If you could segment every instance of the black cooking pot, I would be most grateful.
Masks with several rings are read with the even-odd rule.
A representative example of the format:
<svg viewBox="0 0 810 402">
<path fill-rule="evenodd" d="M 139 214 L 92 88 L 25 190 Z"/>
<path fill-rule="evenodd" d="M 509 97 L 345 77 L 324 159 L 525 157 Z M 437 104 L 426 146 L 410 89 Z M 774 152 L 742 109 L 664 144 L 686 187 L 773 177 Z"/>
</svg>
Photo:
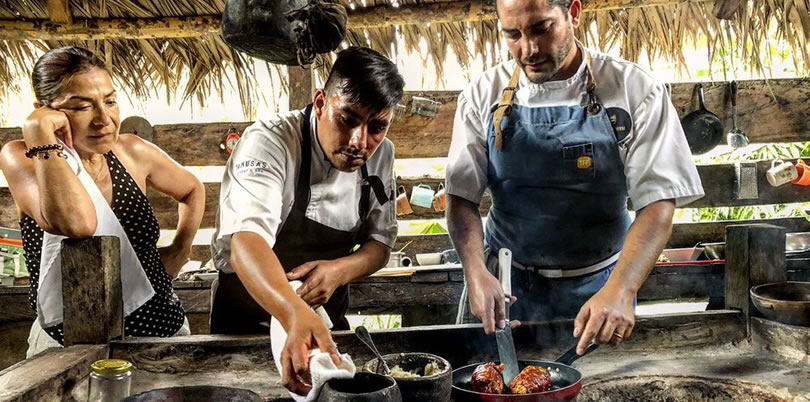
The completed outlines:
<svg viewBox="0 0 810 402">
<path fill-rule="evenodd" d="M 452 368 L 448 361 L 439 356 L 427 353 L 399 353 L 382 356 L 389 368 L 397 366 L 404 371 L 410 372 L 416 370 L 421 377 L 410 377 L 400 378 L 393 376 L 400 390 L 404 402 L 420 402 L 427 401 L 442 402 L 447 401 L 451 398 L 452 376 Z M 378 358 L 367 362 L 363 367 L 366 372 L 377 372 Z M 439 369 L 438 373 L 428 376 L 424 375 L 425 365 L 435 363 Z"/>
<path fill-rule="evenodd" d="M 357 372 L 353 378 L 328 380 L 322 388 L 316 402 L 402 402 L 402 397 L 397 384 L 392 377 L 366 372 Z"/>
</svg>

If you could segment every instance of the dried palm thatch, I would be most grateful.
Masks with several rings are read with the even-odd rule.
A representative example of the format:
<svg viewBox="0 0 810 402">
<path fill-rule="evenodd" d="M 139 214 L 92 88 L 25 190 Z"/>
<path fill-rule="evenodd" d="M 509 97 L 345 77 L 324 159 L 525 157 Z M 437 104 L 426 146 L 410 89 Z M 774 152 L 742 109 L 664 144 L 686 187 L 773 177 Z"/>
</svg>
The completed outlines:
<svg viewBox="0 0 810 402">
<path fill-rule="evenodd" d="M 782 41 L 794 49 L 790 56 L 798 72 L 810 73 L 810 0 L 749 0 L 730 21 L 716 19 L 712 13 L 713 1 L 690 0 L 677 4 L 588 12 L 588 0 L 578 36 L 586 45 L 604 50 L 617 46 L 624 58 L 635 62 L 645 56 L 651 60 L 661 57 L 674 61 L 679 69 L 688 72 L 689 61 L 684 55 L 684 48 L 705 43 L 709 50 L 710 62 L 721 63 L 726 70 L 743 67 L 767 74 L 774 61 L 773 43 Z M 223 88 L 232 87 L 238 89 L 246 116 L 253 117 L 257 103 L 267 91 L 256 86 L 255 61 L 229 47 L 219 34 L 191 38 L 153 39 L 118 39 L 70 42 L 89 48 L 105 59 L 120 86 L 137 98 L 163 96 L 182 102 L 196 100 L 201 106 L 212 95 L 222 95 Z M 481 56 L 486 66 L 500 62 L 501 49 L 497 21 L 491 19 L 483 21 L 404 25 L 365 29 L 349 29 L 345 43 L 371 47 L 390 57 L 402 52 L 421 54 L 425 66 L 431 61 L 437 72 L 436 83 L 441 82 L 443 64 L 451 48 L 462 68 L 468 66 L 473 59 Z M 155 18 L 221 14 L 226 0 L 70 0 L 70 10 L 74 18 Z M 63 41 L 26 41 L 0 40 L 0 54 L 8 63 L 0 63 L 0 97 L 7 91 L 28 90 L 20 87 L 18 77 L 28 75 L 35 60 L 45 50 L 70 43 Z M 47 20 L 48 14 L 44 0 L 0 0 L 0 20 Z M 428 4 L 436 0 L 364 0 L 365 7 L 390 7 L 393 2 L 401 6 Z M 320 56 L 316 65 L 321 79 L 326 77 L 333 55 Z M 275 96 L 281 96 L 287 89 L 285 82 L 273 82 Z M 363 7 L 354 0 L 337 0 L 349 10 Z M 283 68 L 273 65 L 268 67 L 281 76 Z"/>
<path fill-rule="evenodd" d="M 5 57 L 10 63 L 0 63 L 0 96 L 4 96 L 6 91 L 21 91 L 17 77 L 30 74 L 35 61 L 44 51 L 62 46 L 77 45 L 90 49 L 105 61 L 119 85 L 135 98 L 144 99 L 156 96 L 164 96 L 170 101 L 176 98 L 181 102 L 196 100 L 200 105 L 204 105 L 211 95 L 221 95 L 227 86 L 236 88 L 242 100 L 243 112 L 248 116 L 254 115 L 257 101 L 261 99 L 261 91 L 257 90 L 254 60 L 228 46 L 220 34 L 192 38 L 184 38 L 137 40 L 116 39 L 92 41 L 0 41 L 0 57 Z M 221 14 L 225 0 L 159 0 L 141 1 L 119 0 L 84 0 L 71 2 L 71 12 L 75 18 L 148 18 Z M 2 0 L 0 4 L 0 19 L 20 19 L 39 20 L 49 18 L 44 0 Z M 286 85 L 278 85 L 279 92 L 286 92 Z M 269 68 L 280 70 L 278 65 Z"/>
</svg>

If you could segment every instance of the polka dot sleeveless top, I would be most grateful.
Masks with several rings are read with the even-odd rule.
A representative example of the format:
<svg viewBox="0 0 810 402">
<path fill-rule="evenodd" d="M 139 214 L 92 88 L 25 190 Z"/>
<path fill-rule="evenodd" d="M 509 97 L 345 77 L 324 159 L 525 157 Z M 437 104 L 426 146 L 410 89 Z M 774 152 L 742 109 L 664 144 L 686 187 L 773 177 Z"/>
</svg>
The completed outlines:
<svg viewBox="0 0 810 402">
<path fill-rule="evenodd" d="M 113 196 L 112 209 L 124 229 L 147 276 L 156 294 L 142 306 L 125 318 L 124 336 L 157 336 L 166 337 L 174 335 L 184 323 L 184 312 L 177 297 L 172 288 L 171 281 L 160 258 L 157 245 L 160 233 L 158 222 L 146 197 L 111 150 L 105 155 L 112 179 Z M 36 311 L 38 277 L 42 246 L 43 232 L 33 218 L 25 215 L 20 222 L 24 249 L 31 280 L 29 292 L 29 304 Z M 60 344 L 64 344 L 63 325 L 59 325 L 43 329 Z"/>
</svg>

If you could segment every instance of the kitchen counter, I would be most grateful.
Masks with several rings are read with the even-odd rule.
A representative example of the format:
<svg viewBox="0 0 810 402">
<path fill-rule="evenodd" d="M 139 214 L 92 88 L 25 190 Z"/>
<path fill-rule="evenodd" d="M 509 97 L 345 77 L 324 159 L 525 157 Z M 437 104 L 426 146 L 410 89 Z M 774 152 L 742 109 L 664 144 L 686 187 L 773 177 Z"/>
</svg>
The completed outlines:
<svg viewBox="0 0 810 402">
<path fill-rule="evenodd" d="M 746 336 L 745 318 L 741 313 L 730 311 L 709 312 L 639 318 L 634 336 L 626 343 L 617 347 L 604 346 L 574 364 L 586 376 L 583 393 L 605 381 L 628 377 L 637 381 L 646 381 L 647 376 L 688 376 L 747 383 L 751 386 L 779 396 L 780 400 L 808 402 L 810 394 L 810 328 L 798 328 L 755 318 L 751 322 L 751 336 Z M 273 364 L 268 336 L 197 336 L 165 339 L 147 338 L 110 343 L 109 356 L 131 360 L 137 368 L 133 376 L 133 393 L 164 387 L 183 385 L 223 385 L 253 390 L 269 401 L 291 400 L 279 383 L 279 376 Z M 438 354 L 448 359 L 454 367 L 496 359 L 497 351 L 493 338 L 486 337 L 478 325 L 403 328 L 396 330 L 373 331 L 372 335 L 382 352 L 419 351 Z M 567 320 L 542 323 L 528 323 L 514 331 L 519 359 L 552 359 L 574 342 L 571 336 L 572 322 Z M 7 369 L 0 378 L 0 401 L 13 400 L 15 396 L 34 396 L 37 387 L 53 392 L 54 386 L 46 387 L 33 379 L 25 368 L 49 358 L 47 354 Z M 372 358 L 370 351 L 349 331 L 337 331 L 333 336 L 340 350 L 351 354 L 358 365 Z M 72 366 L 74 373 L 65 392 L 66 399 L 82 400 L 86 391 L 86 367 L 82 378 L 83 361 Z M 10 378 L 22 372 L 28 373 L 28 389 L 22 384 L 7 390 Z"/>
</svg>

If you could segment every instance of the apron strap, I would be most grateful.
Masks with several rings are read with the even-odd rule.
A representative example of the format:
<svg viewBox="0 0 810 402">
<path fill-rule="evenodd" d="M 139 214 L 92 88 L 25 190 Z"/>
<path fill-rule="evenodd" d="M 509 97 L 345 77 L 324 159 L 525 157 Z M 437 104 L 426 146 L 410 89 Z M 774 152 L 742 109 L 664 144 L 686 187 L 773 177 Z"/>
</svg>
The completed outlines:
<svg viewBox="0 0 810 402">
<path fill-rule="evenodd" d="M 359 209 L 361 221 L 365 220 L 366 216 L 370 210 L 370 206 L 369 202 L 370 198 L 370 193 L 373 192 L 379 204 L 384 205 L 393 198 L 386 194 L 385 186 L 379 176 L 374 175 L 370 176 L 368 173 L 367 165 L 365 164 L 361 166 L 361 174 L 364 181 L 363 185 L 361 187 L 361 197 Z"/>
<path fill-rule="evenodd" d="M 368 174 L 367 167 L 364 163 L 361 167 L 361 174 L 364 181 L 363 185 L 361 187 L 361 194 L 359 208 L 359 214 L 361 222 L 365 222 L 366 217 L 370 210 L 370 194 L 371 188 L 370 184 L 368 180 Z"/>
<path fill-rule="evenodd" d="M 301 155 L 302 155 L 299 175 L 295 189 L 294 202 L 292 211 L 298 212 L 298 216 L 304 216 L 309 202 L 310 194 L 311 156 L 311 128 L 310 121 L 313 104 L 308 104 L 305 110 L 302 125 L 302 146 Z"/>
<path fill-rule="evenodd" d="M 501 125 L 504 116 L 508 116 L 511 112 L 514 101 L 515 94 L 518 88 L 520 73 L 522 69 L 518 63 L 513 73 L 507 87 L 503 89 L 503 95 L 496 108 L 494 115 L 494 127 L 496 136 L 495 145 L 497 150 L 502 149 L 503 143 L 503 135 Z M 597 85 L 591 69 L 591 60 L 590 53 L 583 48 L 580 48 L 582 52 L 588 76 L 586 87 L 588 98 L 588 102 L 587 109 L 590 114 L 596 114 L 601 110 L 602 106 L 595 92 Z"/>
<path fill-rule="evenodd" d="M 501 127 L 501 123 L 503 118 L 511 113 L 512 105 L 514 100 L 514 96 L 518 86 L 521 69 L 520 65 L 517 64 L 507 87 L 504 88 L 502 97 L 494 113 L 494 126 L 496 134 L 496 149 L 502 149 L 503 143 L 503 135 Z"/>
<path fill-rule="evenodd" d="M 587 110 L 589 114 L 593 115 L 598 113 L 602 108 L 601 102 L 595 92 L 597 87 L 596 81 L 592 72 L 591 63 L 591 58 L 590 53 L 583 49 L 582 50 L 583 56 L 588 76 L 586 87 L 586 89 L 588 100 Z"/>
</svg>

